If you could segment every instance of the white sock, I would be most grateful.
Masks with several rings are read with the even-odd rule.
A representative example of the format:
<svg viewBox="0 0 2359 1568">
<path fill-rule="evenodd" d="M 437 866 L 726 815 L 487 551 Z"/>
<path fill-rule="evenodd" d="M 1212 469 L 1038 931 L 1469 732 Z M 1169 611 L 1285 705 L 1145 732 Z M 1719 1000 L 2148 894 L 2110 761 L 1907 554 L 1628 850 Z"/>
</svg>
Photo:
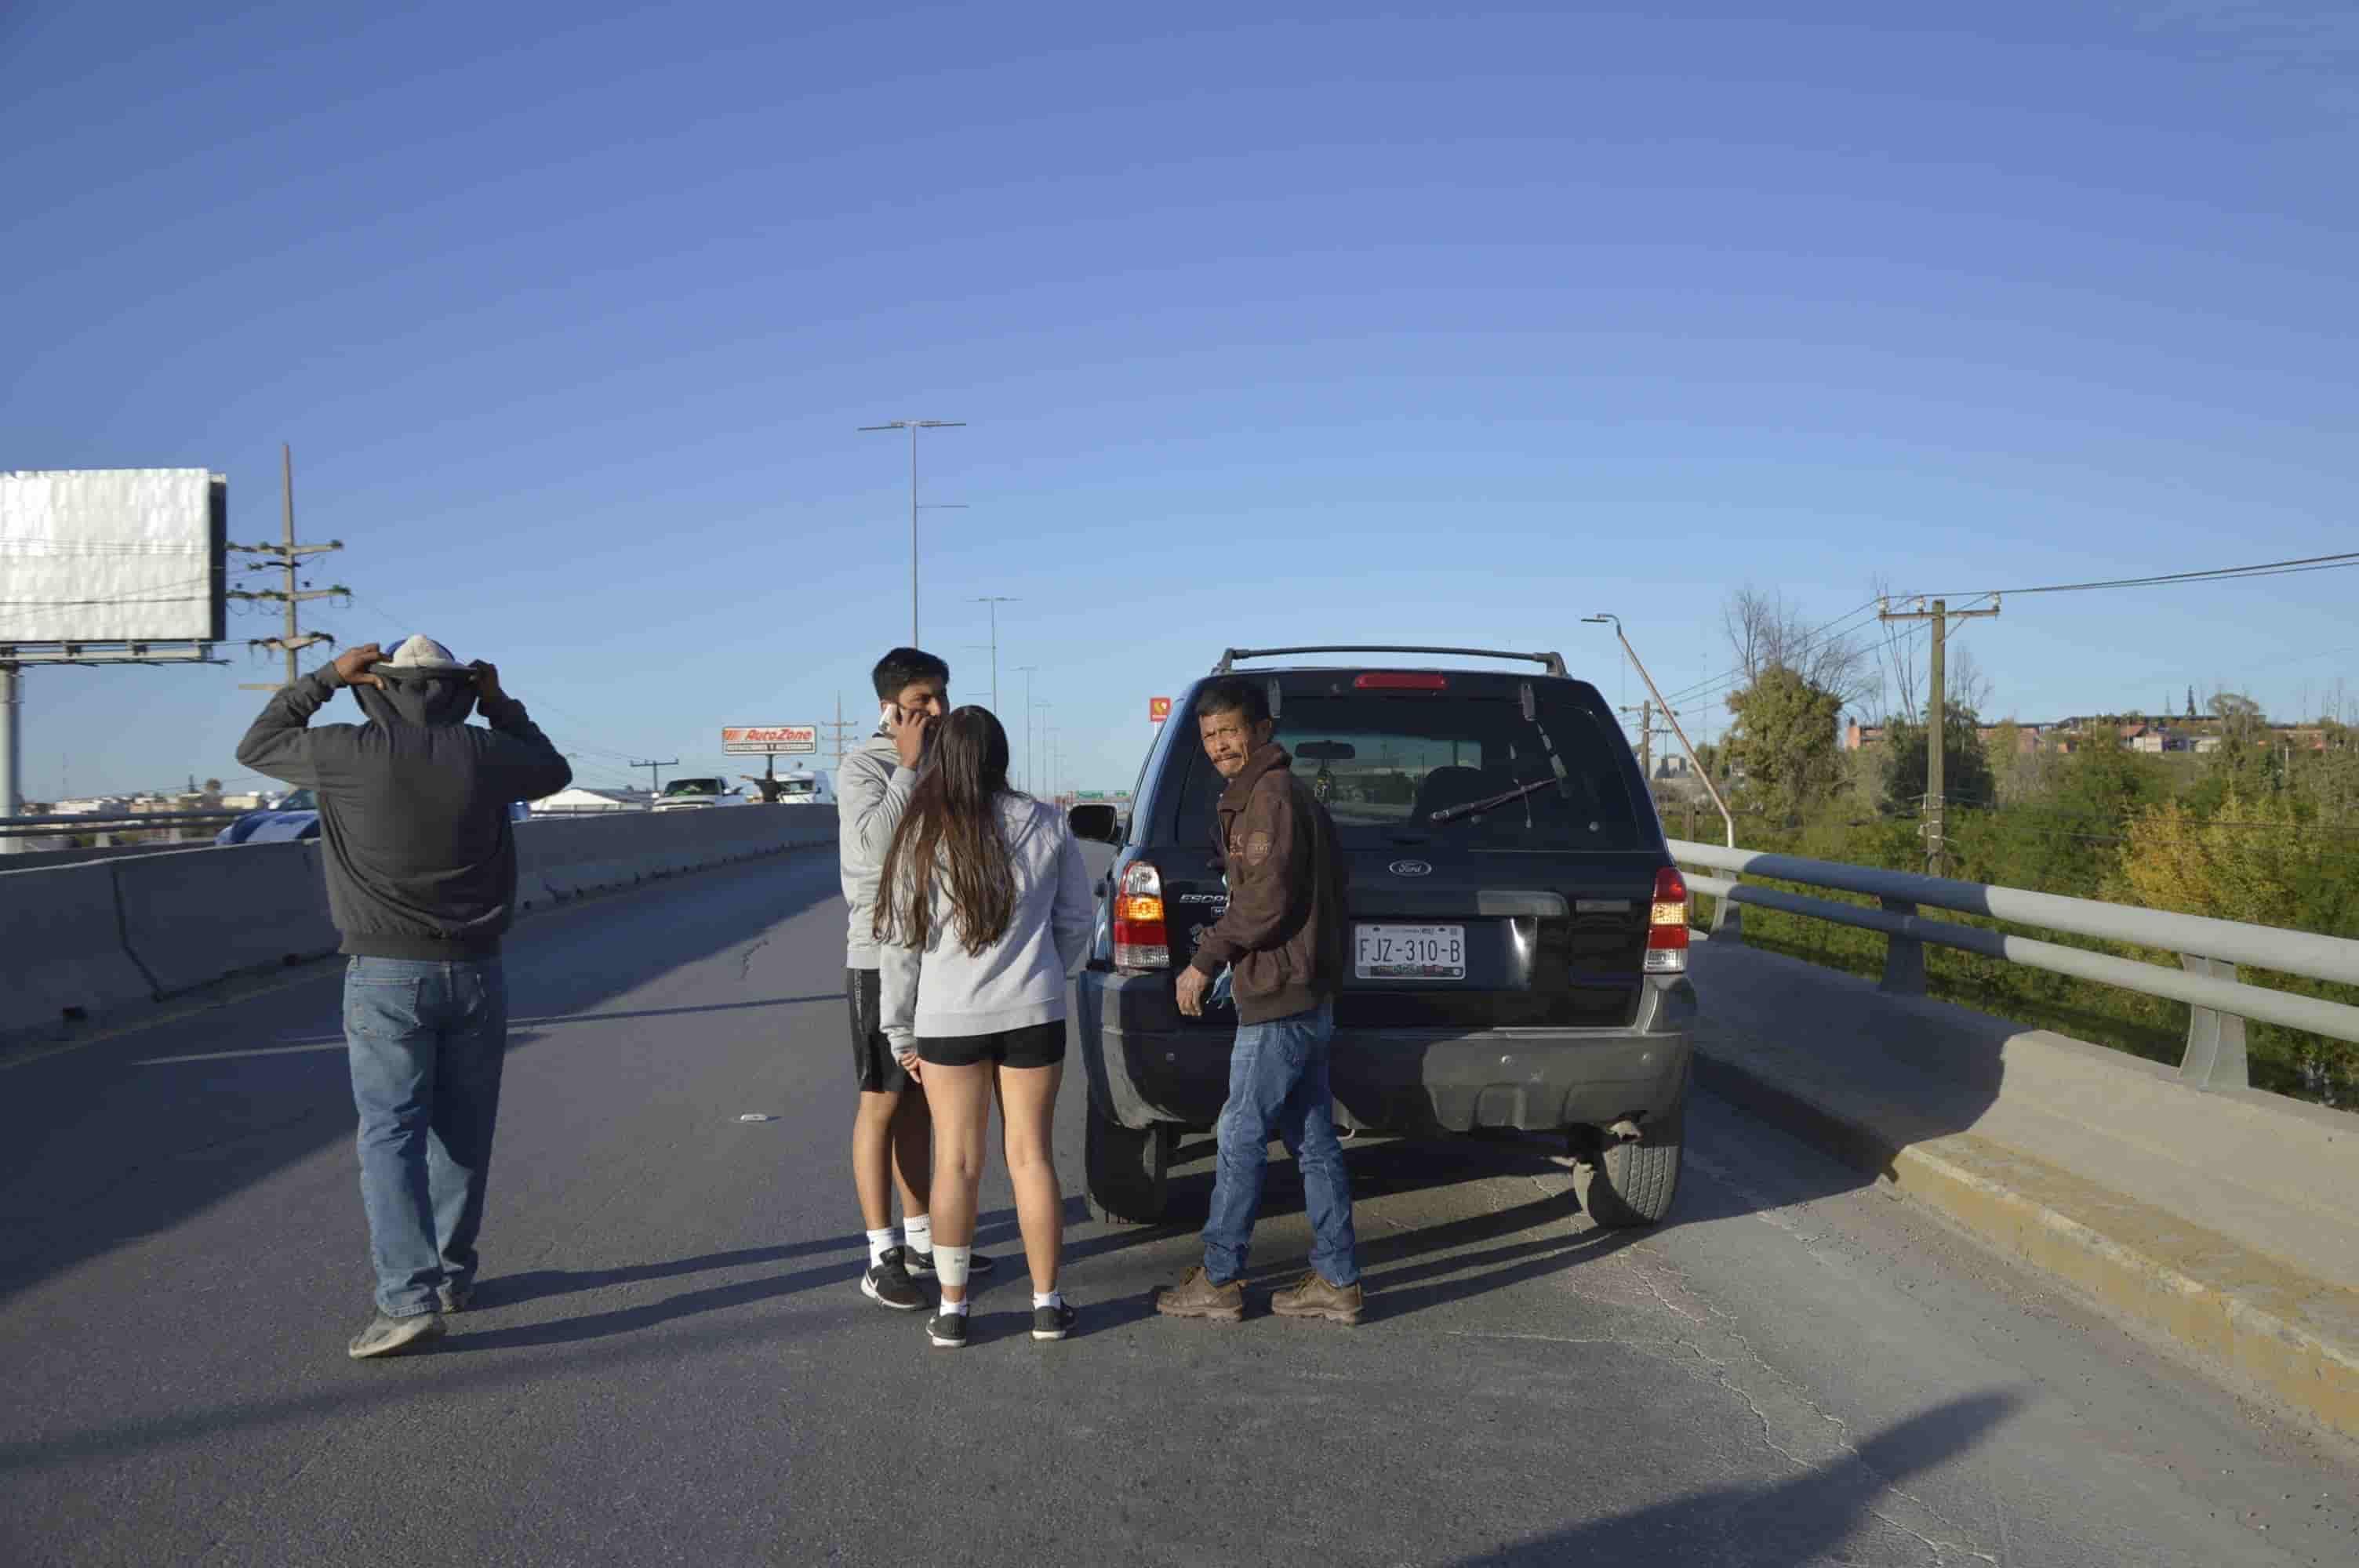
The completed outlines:
<svg viewBox="0 0 2359 1568">
<path fill-rule="evenodd" d="M 940 1314 L 945 1315 L 954 1315 L 963 1317 L 969 1315 L 969 1301 L 962 1298 L 956 1301 L 945 1299 L 940 1302 Z"/>
<path fill-rule="evenodd" d="M 942 1287 L 962 1289 L 968 1281 L 972 1247 L 958 1247 L 943 1244 L 934 1249 L 938 1283 Z"/>
<path fill-rule="evenodd" d="M 929 1214 L 912 1217 L 905 1217 L 902 1227 L 908 1249 L 920 1258 L 930 1258 L 934 1249 Z"/>
<path fill-rule="evenodd" d="M 866 1234 L 872 1268 L 879 1266 L 883 1263 L 886 1252 L 900 1245 L 899 1230 L 894 1227 L 888 1226 L 883 1228 L 867 1230 Z"/>
<path fill-rule="evenodd" d="M 1033 1303 L 1036 1310 L 1062 1306 L 1061 1292 L 1052 1291 L 1044 1294 L 1037 1292 L 1033 1294 Z"/>
</svg>

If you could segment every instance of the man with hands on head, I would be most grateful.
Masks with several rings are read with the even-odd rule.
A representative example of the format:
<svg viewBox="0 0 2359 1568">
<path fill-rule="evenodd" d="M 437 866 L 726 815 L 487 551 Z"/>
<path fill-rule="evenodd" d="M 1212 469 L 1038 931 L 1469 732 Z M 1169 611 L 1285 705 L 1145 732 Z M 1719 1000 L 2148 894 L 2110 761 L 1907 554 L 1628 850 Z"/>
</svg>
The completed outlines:
<svg viewBox="0 0 2359 1568">
<path fill-rule="evenodd" d="M 315 792 L 320 806 L 322 864 L 332 914 L 348 957 L 342 1011 L 359 1130 L 361 1184 L 375 1278 L 375 1315 L 347 1348 L 355 1360 L 392 1354 L 439 1336 L 444 1314 L 464 1310 L 473 1288 L 508 1020 L 500 940 L 514 918 L 517 869 L 511 806 L 559 792 L 571 781 L 571 767 L 484 661 L 461 665 L 441 643 L 418 634 L 386 655 L 375 643 L 356 647 L 278 691 L 237 747 L 238 762 L 253 772 Z M 347 687 L 367 722 L 310 726 L 311 716 Z M 478 710 L 489 728 L 465 723 Z"/>
</svg>

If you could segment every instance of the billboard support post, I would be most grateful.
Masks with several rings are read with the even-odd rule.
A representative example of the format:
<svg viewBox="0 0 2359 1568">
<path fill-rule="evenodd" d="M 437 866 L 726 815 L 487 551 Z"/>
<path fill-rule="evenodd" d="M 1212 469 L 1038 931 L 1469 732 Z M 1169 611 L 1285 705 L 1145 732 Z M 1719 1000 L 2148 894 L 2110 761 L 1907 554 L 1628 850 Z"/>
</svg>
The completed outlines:
<svg viewBox="0 0 2359 1568">
<path fill-rule="evenodd" d="M 22 813 L 22 799 L 20 792 L 21 762 L 18 715 L 21 699 L 21 672 L 16 663 L 0 663 L 0 816 L 13 817 Z M 21 847 L 19 838 L 10 836 L 0 839 L 0 854 L 15 853 Z"/>
<path fill-rule="evenodd" d="M 212 644 L 225 637 L 226 478 L 204 469 L 15 470 L 0 472 L 0 535 L 7 540 L 10 580 L 28 608 L 10 614 L 12 637 L 0 642 L 0 816 L 23 814 L 23 668 L 28 665 L 217 664 Z M 30 849 L 29 837 L 0 834 L 0 856 Z"/>
</svg>

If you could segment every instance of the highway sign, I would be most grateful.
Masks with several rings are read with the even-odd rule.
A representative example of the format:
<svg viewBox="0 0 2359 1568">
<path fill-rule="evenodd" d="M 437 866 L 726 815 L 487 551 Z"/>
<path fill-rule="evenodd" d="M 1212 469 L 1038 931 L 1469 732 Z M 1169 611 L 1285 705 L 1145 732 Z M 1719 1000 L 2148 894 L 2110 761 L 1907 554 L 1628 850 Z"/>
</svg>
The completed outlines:
<svg viewBox="0 0 2359 1568">
<path fill-rule="evenodd" d="M 724 727 L 722 731 L 723 752 L 729 754 L 815 754 L 818 750 L 818 727 L 814 725 Z"/>
</svg>

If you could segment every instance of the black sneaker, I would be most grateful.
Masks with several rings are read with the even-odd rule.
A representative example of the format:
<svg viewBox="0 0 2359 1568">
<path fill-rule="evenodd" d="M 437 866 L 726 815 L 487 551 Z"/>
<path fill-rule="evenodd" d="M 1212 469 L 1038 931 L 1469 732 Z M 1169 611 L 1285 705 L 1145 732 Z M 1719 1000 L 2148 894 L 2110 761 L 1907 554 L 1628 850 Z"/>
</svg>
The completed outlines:
<svg viewBox="0 0 2359 1568">
<path fill-rule="evenodd" d="M 472 1282 L 456 1284 L 446 1282 L 439 1286 L 437 1292 L 439 1311 L 445 1315 L 454 1315 L 467 1311 L 471 1305 L 473 1294 L 473 1286 Z"/>
<path fill-rule="evenodd" d="M 923 1279 L 936 1278 L 937 1273 L 932 1250 L 920 1252 L 908 1249 L 908 1269 L 913 1278 Z M 988 1276 L 995 1271 L 995 1262 L 987 1256 L 976 1252 L 969 1259 L 970 1278 Z"/>
<path fill-rule="evenodd" d="M 929 1322 L 928 1331 L 932 1346 L 943 1348 L 963 1348 L 967 1343 L 968 1317 L 965 1314 L 942 1313 Z"/>
<path fill-rule="evenodd" d="M 885 1251 L 882 1261 L 867 1271 L 861 1283 L 863 1294 L 893 1310 L 919 1310 L 925 1303 L 905 1264 L 905 1249 L 896 1248 Z"/>
<path fill-rule="evenodd" d="M 1070 1303 L 1061 1302 L 1056 1305 L 1035 1308 L 1033 1319 L 1032 1336 L 1036 1341 L 1058 1341 L 1066 1338 L 1077 1321 L 1077 1310 Z"/>
</svg>

